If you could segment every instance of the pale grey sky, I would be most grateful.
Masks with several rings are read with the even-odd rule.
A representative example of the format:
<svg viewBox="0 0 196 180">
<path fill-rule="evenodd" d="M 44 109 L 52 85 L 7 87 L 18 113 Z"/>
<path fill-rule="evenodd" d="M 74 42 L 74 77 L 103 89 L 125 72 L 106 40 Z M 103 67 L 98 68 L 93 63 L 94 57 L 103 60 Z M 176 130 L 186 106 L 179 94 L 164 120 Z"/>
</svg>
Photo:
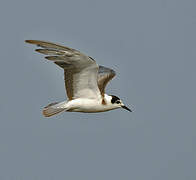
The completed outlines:
<svg viewBox="0 0 196 180">
<path fill-rule="evenodd" d="M 65 179 L 74 180 L 78 179 L 83 180 L 175 180 L 196 180 L 196 110 L 196 85 L 195 81 L 196 75 L 196 1 L 190 0 L 135 0 L 129 1 L 95 0 L 58 0 L 54 1 L 38 0 L 29 1 L 25 0 L 0 0 L 0 19 L 1 25 L 0 32 L 0 80 L 1 84 L 0 105 L 0 180 L 50 180 Z M 60 43 L 79 50 L 93 57 L 98 63 L 113 68 L 117 73 L 117 77 L 108 85 L 107 92 L 118 96 L 133 110 L 133 114 L 121 109 L 99 114 L 65 113 L 48 119 L 43 117 L 41 113 L 43 107 L 49 103 L 56 101 L 61 101 L 65 99 L 65 93 L 63 79 L 63 71 L 52 63 L 45 61 L 42 55 L 34 52 L 35 47 L 24 43 L 24 39 L 34 39 L 45 40 Z"/>
</svg>

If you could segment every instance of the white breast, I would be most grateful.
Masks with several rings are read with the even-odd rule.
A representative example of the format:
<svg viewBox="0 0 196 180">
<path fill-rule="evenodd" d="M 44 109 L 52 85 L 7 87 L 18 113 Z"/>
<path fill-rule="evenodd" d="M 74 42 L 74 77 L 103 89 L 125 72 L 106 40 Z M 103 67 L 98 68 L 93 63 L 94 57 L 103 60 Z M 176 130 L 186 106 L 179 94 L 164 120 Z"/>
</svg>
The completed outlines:
<svg viewBox="0 0 196 180">
<path fill-rule="evenodd" d="M 72 100 L 67 103 L 66 106 L 67 111 L 78 112 L 89 112 L 87 113 L 100 112 L 107 111 L 109 110 L 116 109 L 116 107 L 113 107 L 111 103 L 102 104 L 102 98 L 98 99 L 91 99 L 81 98 L 77 98 L 79 99 Z"/>
</svg>

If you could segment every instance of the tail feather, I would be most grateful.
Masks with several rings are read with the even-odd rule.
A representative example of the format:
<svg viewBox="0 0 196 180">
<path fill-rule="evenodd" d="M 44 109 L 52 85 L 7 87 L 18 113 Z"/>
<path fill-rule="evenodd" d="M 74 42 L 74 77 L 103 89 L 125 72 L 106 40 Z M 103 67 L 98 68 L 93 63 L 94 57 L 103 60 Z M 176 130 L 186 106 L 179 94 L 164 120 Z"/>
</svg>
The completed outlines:
<svg viewBox="0 0 196 180">
<path fill-rule="evenodd" d="M 42 112 L 45 117 L 50 117 L 54 115 L 64 111 L 66 110 L 65 106 L 65 102 L 60 102 L 60 103 L 58 102 L 54 102 L 56 103 L 52 103 L 48 105 L 45 107 L 44 108 Z"/>
</svg>

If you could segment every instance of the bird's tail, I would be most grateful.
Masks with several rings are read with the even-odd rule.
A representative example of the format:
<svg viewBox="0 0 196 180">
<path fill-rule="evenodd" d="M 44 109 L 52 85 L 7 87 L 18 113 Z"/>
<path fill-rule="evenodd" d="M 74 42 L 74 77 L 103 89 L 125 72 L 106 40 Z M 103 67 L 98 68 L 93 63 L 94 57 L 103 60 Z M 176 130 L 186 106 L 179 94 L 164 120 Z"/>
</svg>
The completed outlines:
<svg viewBox="0 0 196 180">
<path fill-rule="evenodd" d="M 42 112 L 45 117 L 49 117 L 64 111 L 66 110 L 65 104 L 66 106 L 66 101 L 62 101 L 64 102 L 58 102 L 52 103 L 48 105 L 45 107 L 44 106 L 43 112 Z"/>
</svg>

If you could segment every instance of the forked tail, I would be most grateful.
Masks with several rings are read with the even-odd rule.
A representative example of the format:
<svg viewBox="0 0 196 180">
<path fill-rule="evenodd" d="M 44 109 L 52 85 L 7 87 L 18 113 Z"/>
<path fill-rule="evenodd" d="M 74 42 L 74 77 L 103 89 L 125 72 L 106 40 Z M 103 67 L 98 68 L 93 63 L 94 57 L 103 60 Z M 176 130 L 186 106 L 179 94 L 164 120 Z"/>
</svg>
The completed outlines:
<svg viewBox="0 0 196 180">
<path fill-rule="evenodd" d="M 52 103 L 48 105 L 45 107 L 44 106 L 43 112 L 42 112 L 45 117 L 49 117 L 64 111 L 66 110 L 65 106 L 66 102 L 64 101 L 62 102 L 58 102 Z"/>
</svg>

